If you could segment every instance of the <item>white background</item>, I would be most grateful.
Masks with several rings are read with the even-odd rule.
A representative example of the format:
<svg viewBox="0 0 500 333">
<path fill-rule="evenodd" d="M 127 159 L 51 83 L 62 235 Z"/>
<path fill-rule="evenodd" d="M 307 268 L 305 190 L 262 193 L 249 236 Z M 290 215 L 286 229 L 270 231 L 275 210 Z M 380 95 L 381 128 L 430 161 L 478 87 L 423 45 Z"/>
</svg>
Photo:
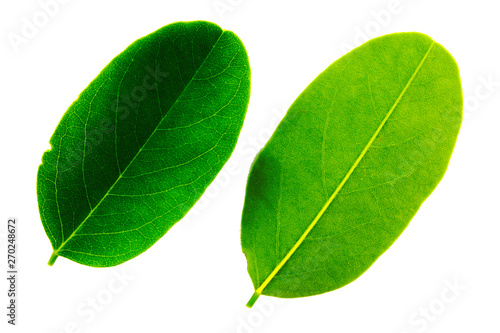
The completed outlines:
<svg viewBox="0 0 500 333">
<path fill-rule="evenodd" d="M 1 268 L 5 267 L 5 221 L 10 216 L 18 216 L 20 225 L 19 326 L 12 328 L 6 324 L 6 282 L 0 284 L 1 332 L 323 332 L 382 332 L 387 333 L 440 332 L 500 332 L 499 207 L 500 72 L 499 9 L 496 0 L 459 1 L 411 0 L 315 1 L 200 0 L 156 1 L 151 0 L 127 1 L 69 0 L 19 47 L 14 47 L 7 36 L 22 35 L 22 26 L 42 14 L 40 2 L 32 0 L 3 1 L 0 6 L 1 44 L 0 60 L 1 160 L 0 170 Z M 371 37 L 393 32 L 416 31 L 428 34 L 452 53 L 459 64 L 466 103 L 464 121 L 449 168 L 443 180 L 396 243 L 358 280 L 339 290 L 318 296 L 280 301 L 262 296 L 252 310 L 244 307 L 253 290 L 239 242 L 240 219 L 247 173 L 256 152 L 265 142 L 283 114 L 308 83 L 346 51 L 345 45 L 357 45 L 366 38 L 360 31 Z M 246 45 L 252 66 L 252 94 L 246 120 L 237 148 L 228 164 L 193 211 L 147 252 L 117 268 L 101 269 L 89 268 L 60 257 L 52 268 L 46 265 L 52 250 L 39 218 L 36 194 L 36 173 L 43 152 L 49 148 L 48 140 L 67 107 L 111 59 L 136 39 L 172 22 L 202 19 L 214 22 L 236 33 Z M 454 293 L 448 286 L 454 283 L 466 287 Z M 129 275 L 125 283 L 115 279 L 117 274 Z M 88 304 L 96 298 L 98 312 Z M 227 8 L 218 11 L 216 5 Z"/>
</svg>

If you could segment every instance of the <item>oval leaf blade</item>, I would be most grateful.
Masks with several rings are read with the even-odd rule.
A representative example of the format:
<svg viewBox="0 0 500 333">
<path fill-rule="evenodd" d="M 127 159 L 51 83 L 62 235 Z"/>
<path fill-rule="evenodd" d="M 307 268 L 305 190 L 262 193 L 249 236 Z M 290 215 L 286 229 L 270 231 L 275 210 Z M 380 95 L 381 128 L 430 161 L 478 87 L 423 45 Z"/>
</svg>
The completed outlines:
<svg viewBox="0 0 500 333">
<path fill-rule="evenodd" d="M 350 52 L 333 63 L 312 82 L 295 101 L 266 145 L 256 158 L 250 172 L 242 218 L 242 247 L 247 259 L 249 272 L 256 291 L 247 305 L 251 307 L 260 294 L 289 298 L 320 294 L 339 288 L 353 281 L 369 268 L 381 254 L 387 250 L 403 231 L 426 198 L 430 195 L 445 173 L 461 124 L 463 100 L 458 68 L 452 56 L 440 45 L 421 33 L 398 33 L 375 38 Z"/>
<path fill-rule="evenodd" d="M 250 68 L 245 48 L 237 36 L 209 22 L 196 21 L 170 24 L 136 41 L 110 62 L 80 95 L 64 115 L 50 140 L 52 149 L 44 153 L 37 177 L 37 193 L 41 220 L 54 250 L 49 265 L 53 264 L 58 255 L 85 265 L 103 267 L 118 265 L 140 254 L 151 246 L 188 212 L 216 176 L 233 151 L 242 126 L 249 100 L 250 86 Z"/>
</svg>

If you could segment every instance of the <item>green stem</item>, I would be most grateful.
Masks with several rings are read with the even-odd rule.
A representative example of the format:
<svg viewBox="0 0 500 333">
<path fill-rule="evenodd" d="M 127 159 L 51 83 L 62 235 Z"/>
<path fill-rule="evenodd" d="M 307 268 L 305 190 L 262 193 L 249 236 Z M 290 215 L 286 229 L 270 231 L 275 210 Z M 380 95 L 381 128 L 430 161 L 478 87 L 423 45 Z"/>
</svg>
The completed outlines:
<svg viewBox="0 0 500 333">
<path fill-rule="evenodd" d="M 256 291 L 252 296 L 246 305 L 249 308 L 251 308 L 257 300 L 260 295 L 261 294 Z"/>
<path fill-rule="evenodd" d="M 54 251 L 51 256 L 48 263 L 49 266 L 53 266 L 53 265 L 58 257 L 58 255 L 56 251 Z"/>
</svg>

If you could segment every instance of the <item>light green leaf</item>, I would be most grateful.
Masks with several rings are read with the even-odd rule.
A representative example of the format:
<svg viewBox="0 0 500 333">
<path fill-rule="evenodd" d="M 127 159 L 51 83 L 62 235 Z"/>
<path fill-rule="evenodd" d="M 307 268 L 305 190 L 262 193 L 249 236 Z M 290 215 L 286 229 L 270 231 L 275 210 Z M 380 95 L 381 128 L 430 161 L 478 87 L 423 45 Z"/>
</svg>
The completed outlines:
<svg viewBox="0 0 500 333">
<path fill-rule="evenodd" d="M 421 33 L 396 33 L 376 38 L 355 49 L 333 63 L 310 84 L 292 105 L 270 140 L 256 158 L 249 175 L 242 219 L 242 247 L 247 259 L 249 272 L 256 291 L 247 305 L 251 307 L 260 294 L 288 298 L 315 295 L 339 288 L 358 278 L 401 234 L 426 198 L 430 195 L 445 173 L 461 124 L 463 100 L 458 68 L 452 56 L 440 45 Z"/>
<path fill-rule="evenodd" d="M 80 95 L 64 115 L 50 140 L 52 149 L 44 153 L 38 172 L 37 191 L 41 220 L 54 250 L 49 265 L 53 264 L 58 255 L 82 264 L 97 267 L 114 266 L 133 258 L 148 249 L 188 212 L 216 176 L 233 151 L 242 126 L 249 100 L 250 86 L 250 68 L 245 48 L 236 35 L 208 22 L 197 21 L 170 24 L 136 41 L 110 62 Z"/>
</svg>

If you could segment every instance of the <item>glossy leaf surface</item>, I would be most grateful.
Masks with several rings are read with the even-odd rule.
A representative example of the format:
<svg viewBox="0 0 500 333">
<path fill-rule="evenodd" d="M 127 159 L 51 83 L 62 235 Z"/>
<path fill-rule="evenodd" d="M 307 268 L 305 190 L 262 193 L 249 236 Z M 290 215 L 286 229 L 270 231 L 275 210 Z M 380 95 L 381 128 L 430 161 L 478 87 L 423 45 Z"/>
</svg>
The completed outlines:
<svg viewBox="0 0 500 333">
<path fill-rule="evenodd" d="M 461 124 L 463 99 L 458 67 L 450 54 L 440 45 L 421 33 L 396 33 L 376 38 L 353 50 L 333 63 L 308 86 L 292 105 L 271 138 L 255 160 L 249 175 L 242 219 L 242 246 L 248 262 L 248 270 L 256 291 L 248 306 L 252 305 L 260 294 L 289 298 L 320 294 L 339 288 L 353 281 L 369 268 L 382 253 L 387 250 L 404 230 L 421 205 L 441 180 L 447 168 Z"/>
<path fill-rule="evenodd" d="M 250 68 L 245 48 L 237 36 L 209 22 L 196 21 L 170 24 L 136 41 L 110 62 L 67 110 L 50 140 L 52 149 L 44 153 L 38 173 L 37 190 L 41 220 L 54 250 L 49 264 L 53 264 L 58 255 L 82 264 L 99 267 L 114 266 L 135 257 L 150 247 L 188 212 L 216 176 L 233 151 L 244 120 L 250 94 Z"/>
</svg>

